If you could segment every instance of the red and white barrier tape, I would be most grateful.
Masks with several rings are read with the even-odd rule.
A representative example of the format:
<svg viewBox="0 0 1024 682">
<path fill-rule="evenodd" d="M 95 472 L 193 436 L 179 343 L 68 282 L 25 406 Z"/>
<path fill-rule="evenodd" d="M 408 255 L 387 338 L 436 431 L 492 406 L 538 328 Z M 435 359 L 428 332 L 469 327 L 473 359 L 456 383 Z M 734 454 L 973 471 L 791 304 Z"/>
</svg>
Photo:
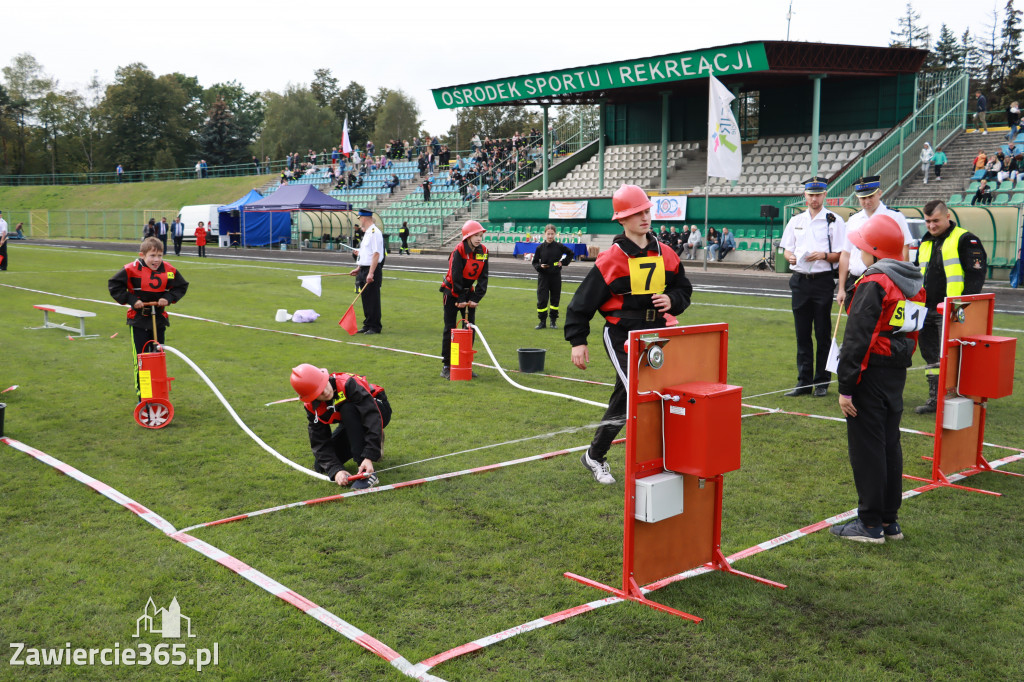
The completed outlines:
<svg viewBox="0 0 1024 682">
<path fill-rule="evenodd" d="M 425 672 L 444 662 L 511 638 L 517 635 L 535 630 L 599 608 L 625 601 L 618 597 L 608 597 L 539 618 L 492 635 L 486 636 L 423 660 L 414 667 L 418 670 Z M 782 545 L 856 516 L 858 510 L 852 509 L 797 530 L 787 533 L 726 557 L 729 564 Z M 716 570 L 701 566 L 652 583 L 641 588 L 642 593 L 647 594 L 670 584 Z M 989 463 L 994 469 L 1024 458 L 1024 450 L 1018 453 Z M 916 496 L 941 486 L 933 484 L 928 484 L 903 493 L 903 500 Z M 966 473 L 948 476 L 951 482 L 962 479 L 979 472 Z"/>
<path fill-rule="evenodd" d="M 369 488 L 318 498 L 281 505 L 198 524 L 185 528 L 180 532 L 187 532 L 201 528 L 224 524 L 286 509 L 342 500 L 349 497 L 383 492 L 423 484 L 429 482 L 449 479 L 466 475 L 486 472 L 524 463 L 543 460 L 587 449 L 590 445 L 586 445 L 555 451 L 463 470 L 386 485 Z M 612 443 L 622 443 L 625 439 L 617 439 Z"/>
<path fill-rule="evenodd" d="M 6 393 L 12 391 L 13 391 L 19 388 L 19 385 L 13 385 L 9 387 L 0 391 L 0 393 Z"/>
<path fill-rule="evenodd" d="M 4 437 L 0 441 L 23 452 L 95 490 L 146 521 L 163 532 L 167 536 L 213 560 L 273 595 L 288 603 L 367 650 L 383 659 L 408 677 L 429 682 L 443 682 L 443 680 L 415 667 L 406 659 L 382 642 L 250 566 L 217 548 L 182 531 L 176 531 L 173 525 L 154 512 L 102 482 L 53 457 L 13 439 Z"/>
</svg>

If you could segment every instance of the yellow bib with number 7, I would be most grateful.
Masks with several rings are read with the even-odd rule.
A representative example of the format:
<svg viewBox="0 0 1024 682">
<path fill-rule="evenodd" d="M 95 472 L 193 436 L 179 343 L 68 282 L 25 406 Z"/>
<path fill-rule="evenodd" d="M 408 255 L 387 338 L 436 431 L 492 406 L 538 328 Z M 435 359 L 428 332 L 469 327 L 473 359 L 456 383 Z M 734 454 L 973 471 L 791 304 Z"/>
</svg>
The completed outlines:
<svg viewBox="0 0 1024 682">
<path fill-rule="evenodd" d="M 665 268 L 663 258 L 659 255 L 629 259 L 630 285 L 631 293 L 634 295 L 663 293 L 665 288 Z"/>
</svg>

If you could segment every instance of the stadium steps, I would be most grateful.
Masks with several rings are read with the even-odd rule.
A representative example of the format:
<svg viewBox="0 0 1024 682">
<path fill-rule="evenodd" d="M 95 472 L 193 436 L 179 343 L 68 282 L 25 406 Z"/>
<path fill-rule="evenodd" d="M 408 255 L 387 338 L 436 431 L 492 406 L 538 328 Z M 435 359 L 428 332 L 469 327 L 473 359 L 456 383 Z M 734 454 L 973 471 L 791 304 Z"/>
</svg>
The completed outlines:
<svg viewBox="0 0 1024 682">
<path fill-rule="evenodd" d="M 918 167 L 900 189 L 885 198 L 888 205 L 920 206 L 934 199 L 948 200 L 952 194 L 967 194 L 973 172 L 973 160 L 981 148 L 988 152 L 996 150 L 1004 141 L 998 132 L 983 136 L 979 133 L 963 131 L 956 136 L 944 149 L 949 159 L 943 169 L 943 182 L 936 182 L 934 178 L 934 167 L 930 172 L 930 177 L 928 185 L 923 184 L 923 175 Z M 966 199 L 968 204 L 971 197 L 967 195 Z"/>
</svg>

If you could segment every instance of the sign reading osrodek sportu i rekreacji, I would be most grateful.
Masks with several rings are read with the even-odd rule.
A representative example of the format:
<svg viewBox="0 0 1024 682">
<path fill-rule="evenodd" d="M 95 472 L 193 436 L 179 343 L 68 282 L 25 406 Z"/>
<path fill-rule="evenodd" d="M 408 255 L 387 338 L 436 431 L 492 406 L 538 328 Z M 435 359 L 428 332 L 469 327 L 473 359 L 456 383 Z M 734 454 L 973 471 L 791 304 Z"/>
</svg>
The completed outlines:
<svg viewBox="0 0 1024 682">
<path fill-rule="evenodd" d="M 746 43 L 737 45 L 562 70 L 434 89 L 433 94 L 437 108 L 456 108 L 560 95 L 643 85 L 649 85 L 691 79 L 767 70 L 768 62 L 763 43 Z"/>
</svg>

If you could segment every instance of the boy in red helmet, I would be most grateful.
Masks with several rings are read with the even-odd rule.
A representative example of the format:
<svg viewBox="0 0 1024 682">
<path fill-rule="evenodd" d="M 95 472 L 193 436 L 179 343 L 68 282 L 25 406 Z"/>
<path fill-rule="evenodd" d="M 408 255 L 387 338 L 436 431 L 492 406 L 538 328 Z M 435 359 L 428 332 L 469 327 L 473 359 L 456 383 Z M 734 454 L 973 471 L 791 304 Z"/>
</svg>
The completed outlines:
<svg viewBox="0 0 1024 682">
<path fill-rule="evenodd" d="M 845 301 L 848 315 L 837 371 L 840 408 L 846 417 L 849 455 L 859 500 L 858 519 L 830 528 L 831 533 L 845 539 L 874 544 L 904 538 L 896 517 L 902 500 L 902 454 L 899 429 L 903 408 L 902 398 L 906 376 L 927 311 L 922 276 L 918 268 L 903 260 L 903 234 L 898 224 L 888 215 L 875 214 L 847 238 L 859 249 L 866 269 Z"/>
<path fill-rule="evenodd" d="M 443 294 L 444 328 L 442 336 L 442 365 L 441 378 L 450 379 L 451 331 L 455 326 L 459 311 L 464 311 L 470 324 L 475 323 L 475 310 L 486 292 L 488 280 L 488 251 L 482 243 L 483 235 L 486 231 L 478 221 L 468 220 L 462 228 L 463 239 L 449 256 L 449 267 L 440 289 Z"/>
<path fill-rule="evenodd" d="M 343 467 L 350 458 L 358 465 L 357 473 L 368 477 L 351 482 L 354 489 L 366 488 L 377 483 L 374 465 L 382 456 L 383 431 L 390 421 L 392 411 L 384 389 L 368 382 L 366 377 L 343 373 L 330 373 L 325 369 L 305 363 L 293 368 L 290 380 L 306 411 L 310 444 L 315 458 L 314 471 L 325 474 L 338 485 L 347 485 L 351 476 Z M 332 434 L 331 424 L 339 425 Z"/>
<path fill-rule="evenodd" d="M 571 359 L 578 368 L 585 369 L 589 360 L 587 341 L 592 317 L 599 312 L 605 319 L 604 346 L 616 370 L 616 380 L 607 410 L 587 452 L 582 455 L 581 461 L 599 483 L 610 484 L 615 482 L 605 457 L 610 446 L 624 424 L 627 402 L 626 379 L 628 370 L 625 346 L 630 330 L 666 328 L 666 314 L 679 315 L 689 306 L 692 288 L 677 254 L 669 247 L 660 243 L 650 228 L 650 210 L 652 203 L 642 188 L 634 185 L 622 185 L 613 196 L 613 219 L 623 224 L 623 233 L 614 238 L 612 247 L 599 255 L 594 267 L 581 283 L 567 309 L 564 334 L 572 346 Z"/>
</svg>

